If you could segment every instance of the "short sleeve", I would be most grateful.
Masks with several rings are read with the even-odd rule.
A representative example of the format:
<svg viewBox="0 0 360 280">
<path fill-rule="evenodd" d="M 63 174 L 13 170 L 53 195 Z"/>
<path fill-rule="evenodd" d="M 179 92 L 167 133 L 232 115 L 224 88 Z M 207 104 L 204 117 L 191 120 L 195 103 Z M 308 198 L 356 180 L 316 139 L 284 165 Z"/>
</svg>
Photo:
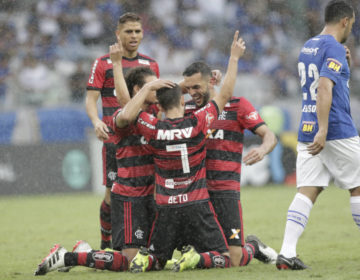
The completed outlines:
<svg viewBox="0 0 360 280">
<path fill-rule="evenodd" d="M 152 115 L 146 112 L 142 111 L 139 115 L 136 122 L 136 126 L 139 130 L 140 132 L 145 138 L 148 142 L 152 139 L 154 139 L 156 136 L 157 131 L 156 126 L 158 119 Z"/>
<path fill-rule="evenodd" d="M 247 99 L 242 97 L 239 103 L 238 102 L 237 114 L 237 118 L 240 125 L 243 129 L 247 129 L 252 131 L 254 132 L 255 131 L 257 127 L 258 127 L 265 123 L 257 111 L 253 106 Z"/>
<path fill-rule="evenodd" d="M 323 63 L 321 67 L 320 74 L 320 76 L 330 78 L 334 83 L 338 83 L 339 78 L 341 77 L 341 73 L 346 62 L 346 52 L 343 46 L 339 44 L 328 44 L 326 50 L 324 54 Z"/>
<path fill-rule="evenodd" d="M 87 85 L 87 89 L 89 90 L 96 89 L 94 90 L 99 90 L 103 88 L 103 86 L 105 79 L 105 74 L 103 70 L 103 68 L 101 64 L 101 59 L 96 59 L 93 64 Z"/>
</svg>

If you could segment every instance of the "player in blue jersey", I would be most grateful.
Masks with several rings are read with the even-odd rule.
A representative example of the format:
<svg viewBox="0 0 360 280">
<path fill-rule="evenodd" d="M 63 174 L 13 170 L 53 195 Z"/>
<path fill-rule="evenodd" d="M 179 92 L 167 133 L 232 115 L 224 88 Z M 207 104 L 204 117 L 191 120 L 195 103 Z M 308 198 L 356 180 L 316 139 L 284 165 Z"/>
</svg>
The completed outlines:
<svg viewBox="0 0 360 280">
<path fill-rule="evenodd" d="M 303 232 L 307 223 L 311 209 L 318 196 L 329 184 L 330 179 L 334 177 L 336 186 L 350 191 L 350 206 L 353 218 L 360 229 L 360 152 L 359 137 L 350 113 L 349 88 L 350 68 L 350 51 L 343 44 L 347 39 L 352 29 L 355 19 L 354 9 L 346 2 L 342 0 L 331 0 L 325 8 L 325 26 L 321 33 L 307 41 L 301 50 L 298 66 L 302 90 L 302 113 L 298 136 L 298 152 L 296 168 L 298 190 L 288 210 L 287 219 L 282 247 L 276 263 L 277 269 L 286 269 L 299 270 L 308 268 L 297 256 L 296 249 L 297 241 Z"/>
</svg>

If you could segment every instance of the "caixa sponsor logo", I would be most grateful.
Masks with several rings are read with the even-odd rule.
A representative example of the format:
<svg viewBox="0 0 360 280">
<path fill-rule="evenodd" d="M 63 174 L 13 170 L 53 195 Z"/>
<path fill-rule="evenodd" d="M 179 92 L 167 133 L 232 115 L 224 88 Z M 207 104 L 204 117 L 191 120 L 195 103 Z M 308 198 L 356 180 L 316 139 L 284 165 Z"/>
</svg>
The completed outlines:
<svg viewBox="0 0 360 280">
<path fill-rule="evenodd" d="M 113 261 L 113 255 L 111 253 L 103 252 L 96 252 L 92 254 L 92 256 L 93 260 L 98 261 L 110 262 Z"/>
</svg>

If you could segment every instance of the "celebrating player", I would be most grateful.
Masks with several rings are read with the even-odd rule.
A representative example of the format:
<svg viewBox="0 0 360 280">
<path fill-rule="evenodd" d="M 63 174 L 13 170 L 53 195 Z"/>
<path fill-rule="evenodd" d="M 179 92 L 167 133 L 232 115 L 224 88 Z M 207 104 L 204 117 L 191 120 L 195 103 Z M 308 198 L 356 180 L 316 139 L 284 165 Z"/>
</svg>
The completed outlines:
<svg viewBox="0 0 360 280">
<path fill-rule="evenodd" d="M 130 122 L 137 118 L 137 126 L 145 138 L 154 154 L 155 170 L 156 202 L 158 209 L 149 243 L 149 251 L 144 248 L 136 255 L 130 265 L 130 271 L 135 272 L 142 272 L 150 270 L 163 268 L 167 260 L 171 258 L 173 251 L 179 242 L 183 244 L 191 244 L 195 247 L 187 246 L 183 249 L 181 259 L 173 265 L 175 271 L 198 267 L 229 267 L 230 265 L 227 243 L 209 200 L 205 177 L 205 145 L 207 128 L 218 116 L 232 94 L 236 78 L 238 59 L 244 54 L 245 44 L 236 31 L 233 40 L 227 73 L 220 94 L 204 107 L 189 117 L 184 118 L 184 102 L 180 87 L 168 88 L 163 88 L 157 91 L 157 98 L 162 109 L 165 113 L 166 119 L 161 121 L 145 112 L 137 113 L 147 96 L 145 92 L 139 93 L 124 107 L 123 114 L 124 119 Z"/>
<path fill-rule="evenodd" d="M 347 2 L 340 0 L 333 0 L 328 3 L 325 10 L 325 26 L 321 33 L 307 41 L 301 50 L 298 65 L 303 97 L 302 106 L 302 113 L 298 135 L 297 158 L 296 170 L 298 191 L 288 209 L 287 219 L 282 247 L 276 263 L 277 269 L 286 269 L 299 270 L 308 268 L 297 256 L 296 248 L 297 242 L 304 230 L 307 223 L 311 209 L 318 196 L 329 184 L 331 177 L 335 177 L 335 185 L 350 191 L 350 206 L 353 218 L 360 229 L 360 148 L 358 134 L 350 113 L 349 95 L 350 61 L 350 51 L 343 44 L 347 39 L 352 29 L 355 18 L 354 10 Z"/>
<path fill-rule="evenodd" d="M 262 160 L 265 155 L 272 151 L 277 142 L 275 135 L 270 131 L 250 102 L 244 98 L 232 97 L 225 106 L 217 120 L 213 122 L 208 131 L 206 146 L 206 178 L 211 201 L 228 242 L 232 266 L 246 266 L 254 257 L 266 263 L 275 262 L 277 255 L 275 251 L 264 244 L 255 235 L 247 238 L 248 243 L 245 243 L 243 230 L 242 211 L 240 200 L 240 184 L 241 162 L 243 146 L 244 130 L 248 129 L 262 138 L 262 144 L 258 147 L 252 149 L 244 158 L 244 163 L 250 165 Z M 185 104 L 185 113 L 189 114 L 202 107 L 210 100 L 217 96 L 213 88 L 212 74 L 209 66 L 202 62 L 195 62 L 186 68 L 183 74 L 184 78 L 182 85 L 193 99 Z"/>
<path fill-rule="evenodd" d="M 115 155 L 115 146 L 113 143 L 113 137 L 109 132 L 108 126 L 112 115 L 119 107 L 118 101 L 121 103 L 121 99 L 117 100 L 114 87 L 112 63 L 109 54 L 107 54 L 95 60 L 92 68 L 87 86 L 86 107 L 87 113 L 93 124 L 95 131 L 97 137 L 104 142 L 102 151 L 103 169 L 103 183 L 106 187 L 105 196 L 100 208 L 101 242 L 101 249 L 111 247 L 111 219 L 110 196 L 110 189 L 116 177 L 117 169 Z M 125 74 L 129 68 L 140 66 L 150 67 L 159 77 L 159 69 L 156 61 L 138 52 L 138 48 L 143 37 L 141 18 L 137 15 L 133 13 L 126 13 L 119 18 L 117 29 L 115 35 L 121 39 L 124 52 L 122 64 Z M 102 121 L 98 115 L 97 102 L 101 94 L 103 113 Z M 126 104 L 120 104 L 122 106 Z"/>
</svg>

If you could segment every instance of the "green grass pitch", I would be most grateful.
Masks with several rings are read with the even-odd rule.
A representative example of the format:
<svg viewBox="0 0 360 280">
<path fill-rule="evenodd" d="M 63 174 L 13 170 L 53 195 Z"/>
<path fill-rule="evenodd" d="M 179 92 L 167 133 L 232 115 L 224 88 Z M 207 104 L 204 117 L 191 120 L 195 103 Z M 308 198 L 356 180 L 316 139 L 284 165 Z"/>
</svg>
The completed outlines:
<svg viewBox="0 0 360 280">
<path fill-rule="evenodd" d="M 298 242 L 298 253 L 301 258 L 311 269 L 303 271 L 278 271 L 274 265 L 265 265 L 254 259 L 248 267 L 236 268 L 188 271 L 180 273 L 174 273 L 169 271 L 153 272 L 142 274 L 120 273 L 105 271 L 97 271 L 88 268 L 78 267 L 67 273 L 52 272 L 44 276 L 39 276 L 40 279 L 152 279 L 160 280 L 165 279 L 218 279 L 327 279 L 360 279 L 360 244 L 359 231 L 351 217 L 348 192 L 331 187 L 322 193 L 313 209 L 305 232 Z M 75 242 L 80 239 L 86 240 L 96 249 L 99 245 L 99 208 L 102 197 L 90 194 L 58 195 L 47 196 L 32 196 L 0 197 L 0 210 L 2 214 L 0 220 L 0 279 L 34 279 L 33 273 L 39 263 L 48 253 L 51 246 L 55 243 L 61 243 L 64 247 L 71 249 Z M 295 188 L 280 186 L 267 186 L 260 188 L 243 187 L 242 194 L 243 213 L 245 234 L 256 234 L 265 243 L 277 250 L 280 249 L 288 207 L 295 193 Z"/>
</svg>

